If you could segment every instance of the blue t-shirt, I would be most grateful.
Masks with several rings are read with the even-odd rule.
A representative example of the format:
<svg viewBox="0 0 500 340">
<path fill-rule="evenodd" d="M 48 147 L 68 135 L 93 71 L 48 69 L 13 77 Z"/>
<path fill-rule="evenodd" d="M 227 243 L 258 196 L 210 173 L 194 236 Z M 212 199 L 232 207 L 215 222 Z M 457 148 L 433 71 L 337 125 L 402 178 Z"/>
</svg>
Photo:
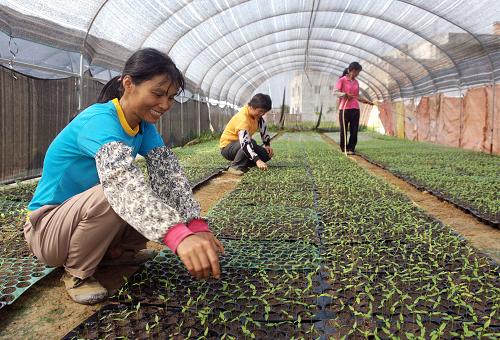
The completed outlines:
<svg viewBox="0 0 500 340">
<path fill-rule="evenodd" d="M 96 167 L 95 156 L 98 150 L 104 145 L 111 142 L 121 142 L 133 148 L 132 158 L 139 154 L 144 156 L 155 147 L 164 146 L 164 142 L 153 124 L 142 122 L 135 130 L 131 129 L 127 122 L 117 99 L 105 103 L 92 105 L 83 111 L 62 130 L 50 145 L 45 156 L 42 176 L 27 210 L 33 211 L 45 205 L 57 205 L 74 196 L 85 191 L 99 183 L 99 179 Z"/>
</svg>

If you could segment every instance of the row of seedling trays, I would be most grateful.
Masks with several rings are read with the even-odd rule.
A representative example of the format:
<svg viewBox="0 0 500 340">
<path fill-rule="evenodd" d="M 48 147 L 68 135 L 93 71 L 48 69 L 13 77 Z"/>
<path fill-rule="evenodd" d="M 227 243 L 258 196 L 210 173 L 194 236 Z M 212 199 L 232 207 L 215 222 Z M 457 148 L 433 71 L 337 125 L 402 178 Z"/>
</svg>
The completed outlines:
<svg viewBox="0 0 500 340">
<path fill-rule="evenodd" d="M 226 246 L 226 255 L 221 257 L 222 275 L 220 280 L 199 281 L 192 279 L 175 256 L 166 251 L 129 279 L 112 300 L 112 305 L 105 308 L 71 332 L 67 338 L 125 337 L 134 338 L 217 338 L 221 339 L 365 337 L 445 338 L 470 336 L 497 339 L 500 329 L 498 314 L 500 303 L 498 267 L 480 255 L 465 242 L 415 206 L 402 194 L 384 182 L 371 176 L 312 133 L 286 134 L 272 144 L 277 155 L 266 174 L 254 169 L 246 173 L 235 191 L 222 199 L 208 214 L 211 227 Z"/>
</svg>

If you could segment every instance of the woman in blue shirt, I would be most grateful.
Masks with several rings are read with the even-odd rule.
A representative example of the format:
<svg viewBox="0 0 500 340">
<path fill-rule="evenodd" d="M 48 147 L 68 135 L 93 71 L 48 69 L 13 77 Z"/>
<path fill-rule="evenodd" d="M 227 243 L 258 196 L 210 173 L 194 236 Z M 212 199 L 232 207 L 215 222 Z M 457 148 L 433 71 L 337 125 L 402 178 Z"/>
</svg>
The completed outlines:
<svg viewBox="0 0 500 340">
<path fill-rule="evenodd" d="M 127 60 L 122 75 L 114 78 L 107 83 L 100 94 L 99 102 L 87 108 L 65 127 L 50 145 L 44 160 L 42 176 L 29 207 L 30 215 L 25 227 L 25 235 L 32 252 L 46 265 L 66 267 L 63 279 L 70 297 L 76 302 L 90 304 L 103 300 L 107 295 L 106 289 L 92 276 L 99 264 L 136 264 L 151 257 L 151 251 L 143 250 L 148 240 L 162 242 L 178 255 L 192 275 L 198 278 L 219 277 L 220 271 L 217 252 L 223 250 L 221 243 L 212 235 L 205 220 L 200 217 L 200 205 L 194 200 L 189 183 L 172 151 L 166 147 L 154 124 L 173 106 L 175 94 L 184 89 L 184 78 L 168 56 L 154 49 L 143 49 L 136 52 Z M 137 154 L 144 156 L 147 162 L 149 181 L 133 161 Z"/>
</svg>

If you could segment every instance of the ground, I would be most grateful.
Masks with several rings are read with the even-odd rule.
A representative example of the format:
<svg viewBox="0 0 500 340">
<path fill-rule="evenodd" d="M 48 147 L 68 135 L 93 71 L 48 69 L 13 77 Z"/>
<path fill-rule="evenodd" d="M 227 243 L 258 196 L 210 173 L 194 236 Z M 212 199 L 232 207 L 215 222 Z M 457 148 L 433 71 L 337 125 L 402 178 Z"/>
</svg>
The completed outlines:
<svg viewBox="0 0 500 340">
<path fill-rule="evenodd" d="M 81 305 L 73 302 L 66 293 L 63 284 L 60 280 L 62 269 L 58 269 L 32 287 L 11 305 L 0 310 L 0 339 L 59 339 L 64 336 L 88 317 L 101 308 L 102 304 L 90 306 Z M 232 191 L 239 182 L 240 178 L 229 174 L 222 174 L 195 190 L 195 197 L 200 202 L 203 216 L 225 193 Z M 99 269 L 95 276 L 108 290 L 114 291 L 123 284 L 123 276 L 129 276 L 136 271 L 137 267 L 128 267 L 120 268 L 119 274 L 116 267 L 109 267 L 105 269 Z M 150 242 L 147 247 L 159 249 L 161 245 Z"/>
<path fill-rule="evenodd" d="M 62 284 L 59 280 L 63 270 L 58 269 L 35 285 L 23 295 L 13 304 L 0 310 L 0 339 L 59 339 L 100 308 L 101 304 L 90 306 L 79 305 L 71 301 L 67 295 Z M 365 169 L 399 188 L 418 206 L 425 210 L 431 215 L 445 223 L 468 239 L 474 247 L 487 254 L 498 262 L 500 261 L 500 231 L 482 223 L 448 203 L 442 201 L 427 193 L 420 191 L 386 171 L 372 164 L 357 156 L 353 156 L 352 159 Z M 196 190 L 195 195 L 202 205 L 202 215 L 206 213 L 224 194 L 233 190 L 241 178 L 227 174 L 222 174 Z M 133 267 L 121 268 L 120 273 L 116 274 L 116 268 L 111 268 L 99 271 L 96 276 L 108 289 L 113 290 L 118 288 L 123 282 L 122 276 L 128 276 L 137 269 Z M 150 242 L 148 246 L 152 248 L 160 248 L 155 244 Z M 332 144 L 332 139 L 325 138 Z"/>
</svg>

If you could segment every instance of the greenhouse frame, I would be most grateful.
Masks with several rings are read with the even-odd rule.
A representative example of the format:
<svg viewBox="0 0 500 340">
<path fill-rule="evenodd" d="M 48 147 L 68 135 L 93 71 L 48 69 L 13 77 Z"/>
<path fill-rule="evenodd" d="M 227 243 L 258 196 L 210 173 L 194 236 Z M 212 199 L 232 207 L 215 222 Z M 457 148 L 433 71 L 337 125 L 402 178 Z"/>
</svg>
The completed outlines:
<svg viewBox="0 0 500 340">
<path fill-rule="evenodd" d="M 332 0 L 84 0 L 0 0 L 0 339 L 31 337 L 51 338 L 230 339 L 473 338 L 498 339 L 500 335 L 500 17 L 499 0 Z M 185 89 L 176 93 L 173 104 L 152 125 L 174 165 L 165 165 L 162 176 L 180 166 L 180 173 L 169 179 L 171 188 L 179 184 L 199 209 L 198 217 L 185 218 L 186 228 L 198 218 L 226 251 L 219 253 L 221 279 L 195 280 L 182 256 L 165 248 L 168 230 L 161 239 L 148 238 L 148 249 L 159 252 L 153 259 L 131 269 L 117 271 L 124 280 L 111 279 L 114 270 L 97 269 L 96 277 L 110 294 L 102 304 L 77 312 L 59 279 L 67 264 L 52 266 L 37 255 L 26 236 L 33 212 L 28 207 L 47 170 L 49 146 L 93 108 L 110 80 L 124 81 L 123 67 L 135 52 L 149 47 L 171 58 L 185 80 Z M 159 201 L 145 208 L 132 205 L 134 196 L 117 200 L 131 205 L 119 210 L 105 189 L 109 186 L 95 153 L 93 172 L 107 200 L 125 224 L 141 233 L 141 228 L 125 218 L 133 213 L 147 215 L 149 209 L 186 204 L 182 195 L 175 199 L 153 188 L 158 181 L 149 151 L 127 165 Z M 254 131 L 237 127 L 232 142 L 240 155 L 226 158 L 224 139 L 240 116 L 254 112 L 251 102 L 262 93 L 271 97 Z M 356 83 L 358 93 L 350 96 L 341 83 L 342 79 Z M 123 126 L 133 114 L 120 112 L 118 99 L 116 118 Z M 250 157 L 245 168 L 237 168 L 237 157 Z M 34 329 L 24 332 L 19 325 L 32 323 Z M 50 302 L 44 307 L 35 302 L 46 297 Z M 345 118 L 354 110 L 356 124 Z M 251 132 L 248 141 L 242 137 L 242 131 Z M 46 206 L 64 206 L 55 200 Z M 256 154 L 257 146 L 269 154 Z M 357 105 L 345 107 L 353 98 Z"/>
</svg>

